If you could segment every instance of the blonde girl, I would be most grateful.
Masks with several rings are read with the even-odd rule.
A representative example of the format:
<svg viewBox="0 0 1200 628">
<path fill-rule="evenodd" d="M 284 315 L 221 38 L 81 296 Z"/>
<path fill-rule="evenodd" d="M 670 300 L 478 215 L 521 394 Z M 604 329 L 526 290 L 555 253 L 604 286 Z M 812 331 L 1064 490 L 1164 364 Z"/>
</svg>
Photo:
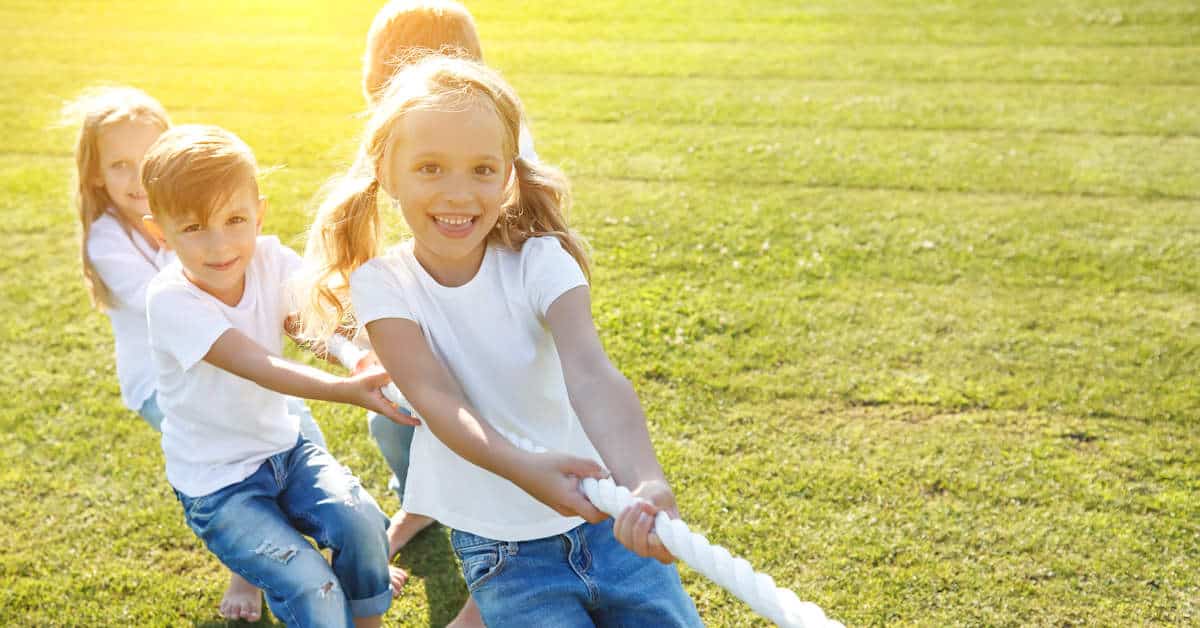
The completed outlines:
<svg viewBox="0 0 1200 628">
<path fill-rule="evenodd" d="M 64 122 L 78 126 L 72 192 L 81 227 L 81 260 L 84 283 L 94 307 L 107 315 L 113 330 L 119 384 L 124 404 L 159 432 L 164 416 L 157 403 L 155 371 L 151 362 L 146 310 L 146 287 L 159 271 L 174 259 L 174 255 L 160 246 L 144 225 L 143 217 L 150 213 L 146 191 L 141 182 L 142 160 L 149 146 L 172 125 L 167 113 L 158 101 L 133 86 L 93 87 L 63 108 Z M 261 595 L 258 589 L 231 571 L 229 585 L 220 603 L 220 612 L 225 618 L 256 621 L 261 615 Z M 303 400 L 289 399 L 289 410 L 300 417 L 305 436 L 324 447 L 323 437 Z"/>
<path fill-rule="evenodd" d="M 314 275 L 305 294 L 308 304 L 301 317 L 311 335 L 322 339 L 340 325 L 363 324 L 379 359 L 426 423 L 415 432 L 405 508 L 447 524 L 469 588 L 488 626 L 701 625 L 693 604 L 682 588 L 671 557 L 650 529 L 659 509 L 678 517 L 673 494 L 651 445 L 643 411 L 633 389 L 605 355 L 591 317 L 585 248 L 565 222 L 568 186 L 560 172 L 518 156 L 522 112 L 515 93 L 493 70 L 465 60 L 430 56 L 395 76 L 371 114 L 354 166 L 331 187 L 310 231 L 306 260 Z M 642 500 L 611 522 L 578 492 L 579 477 L 605 475 L 604 468 Z M 397 206 L 413 236 L 385 253 L 380 248 L 381 219 L 378 203 L 381 192 Z M 533 454 L 513 446 L 500 432 L 544 445 L 552 451 Z"/>
</svg>

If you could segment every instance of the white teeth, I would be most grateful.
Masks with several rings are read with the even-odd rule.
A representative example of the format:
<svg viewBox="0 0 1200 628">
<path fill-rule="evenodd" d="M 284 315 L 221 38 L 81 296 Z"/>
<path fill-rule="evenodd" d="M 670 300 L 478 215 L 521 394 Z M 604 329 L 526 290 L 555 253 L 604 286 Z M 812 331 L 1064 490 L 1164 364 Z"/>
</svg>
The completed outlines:
<svg viewBox="0 0 1200 628">
<path fill-rule="evenodd" d="M 452 217 L 436 216 L 435 220 L 443 224 L 454 226 L 465 224 L 471 222 L 473 219 L 469 217 Z"/>
</svg>

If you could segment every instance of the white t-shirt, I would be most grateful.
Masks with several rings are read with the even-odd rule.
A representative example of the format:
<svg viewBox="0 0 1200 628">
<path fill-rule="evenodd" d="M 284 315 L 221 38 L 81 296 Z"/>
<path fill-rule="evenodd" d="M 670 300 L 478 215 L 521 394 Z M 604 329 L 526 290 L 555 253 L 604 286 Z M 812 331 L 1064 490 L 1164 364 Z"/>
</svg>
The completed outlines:
<svg viewBox="0 0 1200 628">
<path fill-rule="evenodd" d="M 253 259 L 247 269 L 243 299 L 231 308 L 188 281 L 179 262 L 169 265 L 149 284 L 147 306 L 152 354 L 157 374 L 157 401 L 164 414 L 162 442 L 168 480 L 176 489 L 193 498 L 205 495 L 249 477 L 269 457 L 294 447 L 299 433 L 299 418 L 288 413 L 285 396 L 203 361 L 215 341 L 229 328 L 235 328 L 275 355 L 282 355 L 283 323 L 291 308 L 286 285 L 291 274 L 303 264 L 301 258 L 271 235 L 258 238 Z"/>
<path fill-rule="evenodd" d="M 411 239 L 360 267 L 351 275 L 351 294 L 357 319 L 362 324 L 385 318 L 404 318 L 418 323 L 433 352 L 457 380 L 473 408 L 500 431 L 529 439 L 547 448 L 599 461 L 600 456 L 586 435 L 570 403 L 559 357 L 544 316 L 553 302 L 566 291 L 587 284 L 580 267 L 553 236 L 530 239 L 519 252 L 495 244 L 488 247 L 477 275 L 464 286 L 446 287 L 436 282 L 414 257 Z M 405 510 L 433 517 L 448 526 L 493 539 L 519 542 L 560 534 L 584 522 L 581 518 L 561 516 L 505 479 L 476 466 L 452 452 L 423 425 L 415 430 L 405 494 Z"/>
<path fill-rule="evenodd" d="M 88 258 L 113 297 L 114 304 L 105 311 L 113 330 L 116 358 L 117 374 L 124 405 L 137 412 L 155 390 L 155 373 L 151 359 L 146 314 L 146 288 L 155 275 L 175 258 L 174 253 L 162 248 L 157 250 L 137 231 L 126 232 L 116 217 L 107 213 L 96 220 L 90 228 L 86 245 Z"/>
</svg>

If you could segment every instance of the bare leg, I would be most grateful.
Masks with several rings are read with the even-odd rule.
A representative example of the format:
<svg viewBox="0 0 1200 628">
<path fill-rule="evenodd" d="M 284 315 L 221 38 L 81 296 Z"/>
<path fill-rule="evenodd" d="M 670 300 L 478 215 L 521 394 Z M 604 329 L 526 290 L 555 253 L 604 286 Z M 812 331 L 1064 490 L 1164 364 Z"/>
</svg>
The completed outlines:
<svg viewBox="0 0 1200 628">
<path fill-rule="evenodd" d="M 399 510 L 392 518 L 387 532 L 389 541 L 389 557 L 392 557 L 418 533 L 433 524 L 433 519 L 422 515 L 412 514 Z"/>
<path fill-rule="evenodd" d="M 354 618 L 354 622 L 355 628 L 380 628 L 382 625 L 382 616 L 371 616 L 373 617 Z"/>
<path fill-rule="evenodd" d="M 456 616 L 447 626 L 447 628 L 486 628 L 479 609 L 472 596 L 468 599 L 462 608 Z"/>
<path fill-rule="evenodd" d="M 236 573 L 230 572 L 230 581 L 219 606 L 220 615 L 227 619 L 240 619 L 255 623 L 261 618 L 262 608 L 262 595 L 259 589 Z"/>
</svg>

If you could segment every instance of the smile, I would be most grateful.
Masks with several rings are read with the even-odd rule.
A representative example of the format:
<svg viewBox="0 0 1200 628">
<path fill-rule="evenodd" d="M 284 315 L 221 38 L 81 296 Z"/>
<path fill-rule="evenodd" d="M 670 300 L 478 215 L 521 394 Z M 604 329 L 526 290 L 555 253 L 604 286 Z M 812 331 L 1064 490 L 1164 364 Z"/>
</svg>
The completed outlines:
<svg viewBox="0 0 1200 628">
<path fill-rule="evenodd" d="M 221 271 L 228 270 L 233 267 L 240 258 L 240 256 L 229 261 L 221 263 L 206 263 L 205 266 L 214 270 Z"/>
<path fill-rule="evenodd" d="M 435 224 L 439 232 L 449 237 L 457 238 L 464 237 L 470 233 L 473 229 L 476 217 L 472 216 L 458 215 L 439 215 L 432 217 Z"/>
</svg>

